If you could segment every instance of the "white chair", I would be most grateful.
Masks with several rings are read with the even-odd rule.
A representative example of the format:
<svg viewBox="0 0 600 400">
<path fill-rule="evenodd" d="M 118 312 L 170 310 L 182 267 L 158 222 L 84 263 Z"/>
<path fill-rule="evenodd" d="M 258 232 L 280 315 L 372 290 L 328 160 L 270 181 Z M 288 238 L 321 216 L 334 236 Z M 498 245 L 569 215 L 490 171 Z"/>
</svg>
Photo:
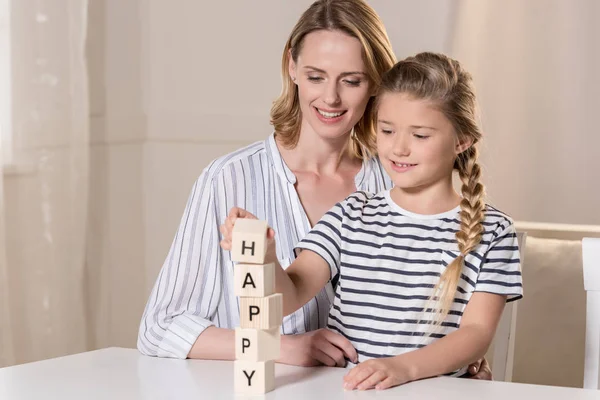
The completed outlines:
<svg viewBox="0 0 600 400">
<path fill-rule="evenodd" d="M 515 335 L 517 315 L 517 302 L 511 302 L 506 305 L 500 320 L 492 343 L 488 352 L 491 363 L 491 367 L 494 380 L 508 382 L 512 381 L 515 341 Z M 523 266 L 525 251 L 526 239 L 527 233 L 518 231 L 517 236 L 520 252 L 521 270 Z"/>
<path fill-rule="evenodd" d="M 586 389 L 600 389 L 599 383 L 600 367 L 600 238 L 582 238 L 582 255 L 583 265 L 584 287 L 587 295 L 586 316 L 585 362 L 584 369 L 584 382 L 583 387 Z"/>
</svg>

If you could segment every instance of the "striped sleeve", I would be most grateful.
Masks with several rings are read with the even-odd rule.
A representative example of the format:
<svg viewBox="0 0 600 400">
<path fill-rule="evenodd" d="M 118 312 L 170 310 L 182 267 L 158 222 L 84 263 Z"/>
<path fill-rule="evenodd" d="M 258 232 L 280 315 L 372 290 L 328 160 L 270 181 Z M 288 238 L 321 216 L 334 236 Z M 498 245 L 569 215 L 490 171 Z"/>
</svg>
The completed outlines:
<svg viewBox="0 0 600 400">
<path fill-rule="evenodd" d="M 485 259 L 480 270 L 477 282 L 475 287 L 475 291 L 492 293 L 507 296 L 507 302 L 513 301 L 522 298 L 523 294 L 523 290 L 519 247 L 516 232 L 512 222 L 508 222 L 506 227 L 502 228 L 495 233 Z"/>
<path fill-rule="evenodd" d="M 214 325 L 211 320 L 215 313 L 222 287 L 220 265 L 218 224 L 212 175 L 207 167 L 194 184 L 176 235 L 147 303 L 139 328 L 137 346 L 140 352 L 150 356 L 167 357 L 185 359 L 199 335 L 208 327 Z"/>
<path fill-rule="evenodd" d="M 296 247 L 296 249 L 305 249 L 313 251 L 322 257 L 328 264 L 330 268 L 330 280 L 337 276 L 339 272 L 341 251 L 341 237 L 342 221 L 344 213 L 342 203 L 338 203 L 326 213 L 307 235 Z"/>
</svg>

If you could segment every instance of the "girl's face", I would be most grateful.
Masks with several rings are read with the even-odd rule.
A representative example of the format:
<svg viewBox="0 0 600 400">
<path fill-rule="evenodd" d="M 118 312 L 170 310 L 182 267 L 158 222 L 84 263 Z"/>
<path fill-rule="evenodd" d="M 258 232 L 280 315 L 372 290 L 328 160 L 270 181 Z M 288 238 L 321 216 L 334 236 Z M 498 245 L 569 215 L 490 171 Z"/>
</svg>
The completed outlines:
<svg viewBox="0 0 600 400">
<path fill-rule="evenodd" d="M 362 47 L 358 39 L 338 31 L 319 30 L 312 32 L 305 36 L 296 63 L 290 57 L 289 72 L 298 87 L 299 102 L 302 115 L 302 131 L 310 131 L 325 139 L 336 139 L 348 134 L 354 126 L 362 117 L 371 94 L 371 90 L 362 56 Z"/>
<path fill-rule="evenodd" d="M 377 118 L 377 150 L 383 166 L 392 179 L 395 186 L 407 191 L 418 190 L 434 186 L 442 181 L 451 182 L 453 166 L 458 154 L 467 149 L 471 143 L 467 141 L 459 141 L 451 122 L 429 101 L 415 99 L 406 94 L 396 93 L 385 93 L 380 100 Z"/>
</svg>

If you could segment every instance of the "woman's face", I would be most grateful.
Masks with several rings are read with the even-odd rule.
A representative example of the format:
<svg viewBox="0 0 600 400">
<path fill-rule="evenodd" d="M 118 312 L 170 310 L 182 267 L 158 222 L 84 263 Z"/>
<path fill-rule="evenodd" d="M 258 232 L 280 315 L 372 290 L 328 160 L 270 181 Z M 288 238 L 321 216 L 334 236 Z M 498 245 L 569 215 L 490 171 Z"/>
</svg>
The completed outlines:
<svg viewBox="0 0 600 400">
<path fill-rule="evenodd" d="M 362 47 L 359 40 L 339 31 L 320 30 L 312 32 L 305 36 L 296 63 L 290 58 L 289 72 L 298 87 L 299 102 L 302 113 L 302 131 L 310 130 L 324 139 L 336 139 L 348 134 L 363 115 L 372 91 L 368 78 L 362 56 Z"/>
</svg>

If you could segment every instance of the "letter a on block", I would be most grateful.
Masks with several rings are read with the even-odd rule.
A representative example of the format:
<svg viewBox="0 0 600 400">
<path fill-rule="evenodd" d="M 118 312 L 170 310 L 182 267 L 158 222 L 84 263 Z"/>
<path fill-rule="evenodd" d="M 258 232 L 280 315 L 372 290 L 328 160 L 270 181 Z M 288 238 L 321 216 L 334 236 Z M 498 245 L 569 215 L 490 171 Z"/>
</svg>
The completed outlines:
<svg viewBox="0 0 600 400">
<path fill-rule="evenodd" d="M 267 247 L 267 240 L 266 236 L 268 227 L 267 222 L 262 220 L 244 219 L 237 219 L 234 225 L 232 236 L 231 258 L 234 262 L 254 264 L 263 264 Z"/>
<path fill-rule="evenodd" d="M 271 263 L 269 264 L 260 265 L 248 264 L 237 264 L 234 268 L 234 292 L 236 296 L 243 297 L 267 297 L 275 292 L 275 265 Z"/>
<path fill-rule="evenodd" d="M 274 360 L 262 362 L 244 361 L 236 360 L 234 363 L 234 382 L 235 392 L 239 394 L 263 394 L 272 391 L 275 386 Z"/>
</svg>

